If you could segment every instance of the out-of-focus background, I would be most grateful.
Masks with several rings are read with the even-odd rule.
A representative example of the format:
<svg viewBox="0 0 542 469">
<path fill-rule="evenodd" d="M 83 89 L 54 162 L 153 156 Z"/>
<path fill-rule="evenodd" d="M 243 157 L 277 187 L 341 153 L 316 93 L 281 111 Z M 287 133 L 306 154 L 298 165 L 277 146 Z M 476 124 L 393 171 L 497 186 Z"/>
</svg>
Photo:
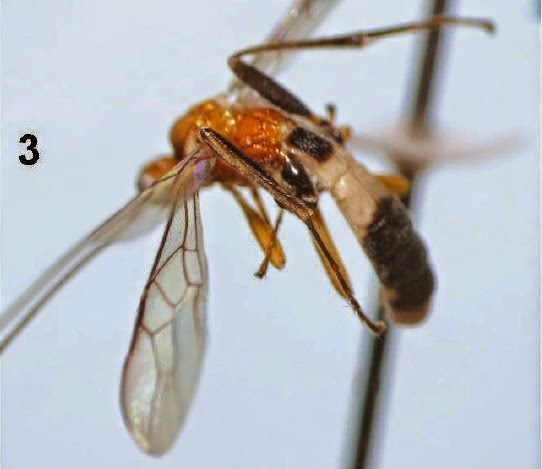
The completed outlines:
<svg viewBox="0 0 542 469">
<path fill-rule="evenodd" d="M 118 404 L 119 375 L 131 336 L 138 300 L 162 232 L 109 250 L 66 287 L 2 358 L 2 461 L 4 469 L 89 468 L 341 468 L 348 459 L 348 429 L 352 401 L 363 391 L 355 388 L 359 352 L 369 334 L 328 284 L 303 225 L 289 215 L 281 234 L 289 261 L 283 272 L 271 271 L 263 282 L 252 276 L 262 257 L 231 197 L 213 187 L 201 196 L 206 248 L 210 267 L 209 346 L 200 386 L 184 430 L 172 451 L 158 461 L 139 452 L 124 427 Z M 457 1 L 456 13 L 493 18 L 499 26 L 495 38 L 473 30 L 455 30 L 448 44 L 437 103 L 439 127 L 484 139 L 516 134 L 522 141 L 514 150 L 469 164 L 439 165 L 425 175 L 418 204 L 418 225 L 430 248 L 439 283 L 431 318 L 421 327 L 401 332 L 397 346 L 381 444 L 374 465 L 382 469 L 405 467 L 526 469 L 538 467 L 539 423 L 539 133 L 539 23 L 535 1 Z M 147 159 L 168 150 L 168 126 L 190 105 L 224 89 L 231 76 L 225 64 L 228 53 L 261 40 L 286 6 L 286 0 L 264 2 L 192 0 L 66 2 L 65 0 L 2 2 L 2 139 L 2 304 L 4 308 L 47 264 L 133 195 L 136 172 Z M 280 78 L 317 111 L 330 101 L 337 105 L 339 121 L 367 132 L 392 126 L 403 113 L 417 37 L 396 38 L 364 51 L 304 53 Z M 319 30 L 331 34 L 420 18 L 426 9 L 424 1 L 343 1 Z M 328 195 L 321 205 L 346 261 L 361 301 L 368 305 L 372 296 L 369 264 Z M 21 166 L 19 137 L 30 130 L 37 135 L 42 158 L 35 167 Z M 372 169 L 386 167 L 373 155 L 359 155 Z"/>
</svg>

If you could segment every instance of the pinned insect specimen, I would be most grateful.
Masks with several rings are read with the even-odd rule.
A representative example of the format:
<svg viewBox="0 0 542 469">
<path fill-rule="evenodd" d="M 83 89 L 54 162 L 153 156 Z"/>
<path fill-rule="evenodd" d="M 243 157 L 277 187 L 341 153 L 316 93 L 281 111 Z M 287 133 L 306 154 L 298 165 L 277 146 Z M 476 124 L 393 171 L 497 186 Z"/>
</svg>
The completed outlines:
<svg viewBox="0 0 542 469">
<path fill-rule="evenodd" d="M 64 255 L 30 286 L 0 318 L 0 352 L 9 344 L 60 287 L 89 261 L 110 244 L 140 235 L 167 217 L 167 222 L 154 264 L 142 294 L 132 340 L 123 371 L 121 401 L 125 423 L 136 441 L 147 453 L 162 454 L 171 447 L 183 424 L 198 382 L 205 349 L 205 306 L 207 291 L 207 269 L 199 207 L 198 189 L 218 183 L 239 203 L 264 254 L 258 275 L 263 277 L 269 265 L 281 269 L 286 262 L 279 236 L 279 229 L 284 211 L 295 215 L 307 226 L 323 265 L 334 287 L 371 331 L 377 334 L 385 330 L 385 323 L 367 318 L 356 298 L 346 269 L 318 208 L 319 195 L 324 191 L 330 192 L 369 258 L 383 286 L 383 301 L 391 319 L 403 323 L 417 323 L 428 313 L 434 280 L 423 242 L 413 229 L 407 212 L 396 194 L 405 188 L 405 181 L 395 176 L 375 176 L 355 160 L 348 150 L 348 128 L 335 125 L 333 108 L 324 118 L 313 112 L 298 98 L 271 77 L 271 72 L 279 68 L 287 51 L 328 48 L 362 48 L 382 38 L 402 33 L 437 28 L 447 25 L 464 25 L 492 29 L 489 22 L 477 19 L 442 17 L 376 30 L 326 38 L 302 39 L 334 2 L 306 1 L 296 2 L 265 44 L 244 49 L 230 56 L 228 63 L 237 80 L 228 91 L 194 106 L 173 125 L 171 132 L 172 154 L 155 159 L 144 167 L 139 178 L 139 194 Z M 267 191 L 279 206 L 278 218 L 272 223 L 262 200 L 260 189 Z M 239 187 L 248 189 L 254 202 L 249 204 Z M 254 63 L 244 61 L 246 55 L 256 55 Z"/>
</svg>

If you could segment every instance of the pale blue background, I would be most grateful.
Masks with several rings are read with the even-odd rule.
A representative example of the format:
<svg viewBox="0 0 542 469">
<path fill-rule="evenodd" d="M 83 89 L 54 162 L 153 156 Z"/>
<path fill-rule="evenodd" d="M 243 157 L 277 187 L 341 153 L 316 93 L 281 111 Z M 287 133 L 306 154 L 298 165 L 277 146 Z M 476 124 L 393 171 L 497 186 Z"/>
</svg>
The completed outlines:
<svg viewBox="0 0 542 469">
<path fill-rule="evenodd" d="M 357 359 L 367 333 L 327 283 L 302 224 L 288 216 L 281 235 L 290 260 L 284 272 L 272 272 L 263 283 L 251 276 L 262 258 L 234 202 L 217 188 L 201 196 L 211 280 L 209 311 L 210 342 L 201 385 L 185 429 L 172 451 L 159 461 L 140 453 L 124 429 L 118 405 L 119 376 L 132 329 L 136 307 L 160 234 L 110 250 L 62 291 L 3 358 L 2 425 L 3 468 L 7 469 L 86 468 L 293 468 L 337 469 L 345 459 L 346 431 Z M 458 12 L 494 18 L 500 30 L 494 39 L 475 31 L 456 31 L 446 63 L 445 91 L 439 98 L 441 126 L 486 137 L 515 133 L 523 139 L 522 146 L 499 157 L 469 165 L 440 166 L 427 175 L 420 224 L 440 280 L 432 318 L 421 328 L 400 335 L 384 445 L 376 466 L 383 469 L 433 467 L 441 469 L 530 469 L 538 466 L 539 330 L 538 104 L 539 31 L 532 1 L 464 0 Z M 2 289 L 4 306 L 48 263 L 132 195 L 136 171 L 149 157 L 168 150 L 167 133 L 171 122 L 191 104 L 222 89 L 231 77 L 224 60 L 235 49 L 261 40 L 287 1 L 162 0 L 158 1 L 3 1 Z M 364 130 L 393 125 L 402 110 L 414 42 L 403 37 L 363 52 L 307 53 L 282 78 L 317 110 L 330 100 L 338 105 L 339 120 Z M 328 34 L 422 17 L 422 1 L 365 1 L 346 0 L 320 29 Z M 322 206 L 346 260 L 362 303 L 370 304 L 370 267 L 337 210 L 326 195 Z M 42 160 L 30 169 L 18 164 L 20 134 L 30 130 L 38 134 Z M 367 164 L 378 168 L 378 159 L 369 156 Z"/>
</svg>

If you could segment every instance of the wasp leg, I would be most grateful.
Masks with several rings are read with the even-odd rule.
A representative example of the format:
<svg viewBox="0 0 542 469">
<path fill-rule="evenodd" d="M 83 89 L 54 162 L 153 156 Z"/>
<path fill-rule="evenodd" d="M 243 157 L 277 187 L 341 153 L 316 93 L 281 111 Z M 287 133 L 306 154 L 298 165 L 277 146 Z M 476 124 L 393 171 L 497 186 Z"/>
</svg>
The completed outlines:
<svg viewBox="0 0 542 469">
<path fill-rule="evenodd" d="M 255 67 L 242 61 L 239 56 L 235 55 L 228 58 L 228 64 L 230 68 L 239 80 L 255 91 L 261 96 L 279 108 L 291 114 L 307 117 L 315 115 L 302 101 L 291 92 L 272 78 Z"/>
<path fill-rule="evenodd" d="M 278 241 L 278 230 L 282 222 L 283 214 L 283 209 L 279 209 L 279 213 L 277 215 L 273 229 L 272 237 L 265 250 L 265 255 L 263 260 L 255 274 L 259 278 L 263 278 L 267 271 L 275 243 Z M 262 199 L 257 188 L 251 188 L 251 195 L 260 213 L 266 222 L 271 225 L 270 219 Z"/>
<path fill-rule="evenodd" d="M 382 174 L 372 174 L 381 184 L 385 186 L 388 191 L 395 195 L 401 196 L 407 194 L 410 189 L 410 184 L 409 179 L 405 177 L 400 175 Z"/>
<path fill-rule="evenodd" d="M 284 252 L 281 245 L 274 228 L 272 227 L 266 212 L 262 213 L 260 206 L 256 212 L 245 199 L 240 191 L 233 186 L 224 184 L 223 187 L 231 193 L 241 208 L 248 222 L 250 228 L 253 234 L 269 262 L 278 269 L 282 269 L 285 265 L 286 261 Z"/>
<path fill-rule="evenodd" d="M 283 218 L 283 214 L 284 210 L 280 208 L 274 225 L 271 239 L 269 242 L 265 251 L 265 255 L 263 260 L 255 274 L 256 277 L 260 278 L 264 277 L 268 269 L 269 264 L 275 245 L 278 240 L 277 235 Z"/>
<path fill-rule="evenodd" d="M 273 43 L 266 43 L 248 47 L 237 52 L 230 56 L 230 60 L 234 61 L 245 55 L 276 51 L 293 50 L 323 49 L 328 48 L 363 48 L 381 39 L 407 33 L 417 32 L 438 29 L 444 26 L 461 26 L 479 28 L 489 33 L 495 33 L 495 26 L 493 22 L 482 18 L 443 16 L 437 15 L 422 21 L 412 22 L 369 30 L 359 30 L 348 34 L 293 41 L 288 41 Z"/>
<path fill-rule="evenodd" d="M 296 96 L 268 75 L 243 61 L 242 57 L 247 55 L 288 50 L 298 50 L 336 48 L 363 48 L 381 39 L 405 33 L 436 29 L 447 25 L 466 26 L 481 28 L 489 32 L 494 32 L 494 26 L 492 22 L 482 19 L 439 16 L 435 16 L 425 21 L 415 22 L 366 31 L 358 31 L 344 35 L 303 40 L 261 44 L 243 49 L 230 56 L 228 60 L 228 65 L 237 78 L 270 102 L 288 113 L 315 119 L 315 114 Z"/>
<path fill-rule="evenodd" d="M 287 192 L 257 163 L 219 133 L 208 127 L 202 127 L 199 131 L 201 140 L 207 144 L 215 153 L 246 179 L 268 191 L 278 205 L 301 219 L 310 231 L 322 254 L 326 258 L 334 272 L 342 290 L 351 307 L 363 323 L 375 334 L 381 334 L 386 328 L 385 322 L 375 321 L 365 315 L 349 284 L 343 275 L 340 268 L 323 240 L 324 234 L 320 225 L 314 222 L 314 210 L 301 199 Z"/>
<path fill-rule="evenodd" d="M 331 264 L 326 256 L 317 240 L 313 238 L 313 242 L 321 262 L 331 283 L 337 292 L 343 297 L 348 298 L 348 292 L 352 291 L 352 287 L 348 272 L 341 257 L 318 207 L 316 207 L 312 218 L 314 225 L 318 227 L 318 231 L 321 236 L 321 242 L 324 243 L 330 256 L 333 258 L 335 265 Z M 335 267 L 337 267 L 348 288 L 347 290 L 344 289 L 336 273 Z"/>
<path fill-rule="evenodd" d="M 265 206 L 259 192 L 257 188 L 251 188 L 251 195 L 260 213 L 264 219 L 269 225 L 271 224 L 270 219 Z"/>
</svg>

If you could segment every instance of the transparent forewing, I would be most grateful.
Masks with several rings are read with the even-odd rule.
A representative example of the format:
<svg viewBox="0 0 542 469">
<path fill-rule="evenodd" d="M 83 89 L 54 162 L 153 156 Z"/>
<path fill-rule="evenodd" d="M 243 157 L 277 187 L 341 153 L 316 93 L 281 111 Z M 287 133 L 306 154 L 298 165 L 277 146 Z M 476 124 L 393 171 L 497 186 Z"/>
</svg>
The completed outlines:
<svg viewBox="0 0 542 469">
<path fill-rule="evenodd" d="M 204 180 L 213 161 L 194 156 L 181 162 L 159 181 L 135 197 L 98 227 L 69 250 L 35 280 L 0 316 L 0 354 L 60 288 L 85 265 L 106 247 L 114 242 L 131 239 L 148 231 L 166 218 L 178 188 L 182 186 L 187 194 L 193 194 Z"/>
<path fill-rule="evenodd" d="M 308 38 L 327 16 L 332 8 L 337 4 L 339 0 L 296 0 L 286 12 L 279 22 L 275 26 L 267 38 L 265 42 L 274 43 Z M 292 52 L 279 52 L 275 53 L 263 54 L 256 57 L 253 63 L 257 68 L 270 74 L 277 74 L 287 65 L 289 60 L 292 56 Z"/>
<path fill-rule="evenodd" d="M 265 39 L 264 43 L 275 43 L 303 39 L 309 37 L 312 33 L 323 21 L 327 16 L 333 7 L 339 3 L 339 0 L 294 0 L 274 27 Z M 277 74 L 288 64 L 289 60 L 295 52 L 275 52 L 257 55 L 252 62 L 258 69 L 268 74 L 273 75 Z M 234 81 L 231 86 L 232 89 L 240 85 L 238 81 Z"/>
<path fill-rule="evenodd" d="M 179 195 L 167 225 L 148 281 L 143 292 L 131 347 L 125 363 L 121 393 L 121 403 L 126 424 L 136 441 L 144 451 L 154 454 L 161 454 L 170 448 L 181 428 L 197 385 L 205 348 L 205 308 L 207 289 L 207 270 L 203 244 L 198 198 L 196 194 L 187 199 Z"/>
</svg>

